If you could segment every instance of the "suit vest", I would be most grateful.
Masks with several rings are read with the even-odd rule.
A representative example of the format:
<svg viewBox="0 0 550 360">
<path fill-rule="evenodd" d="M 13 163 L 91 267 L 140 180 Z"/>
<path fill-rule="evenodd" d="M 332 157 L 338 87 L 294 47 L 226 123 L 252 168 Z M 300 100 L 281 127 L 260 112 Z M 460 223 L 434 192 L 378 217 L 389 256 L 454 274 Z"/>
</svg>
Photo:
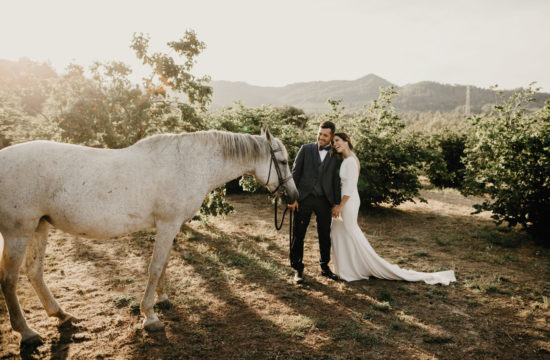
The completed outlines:
<svg viewBox="0 0 550 360">
<path fill-rule="evenodd" d="M 328 162 L 329 154 L 327 153 L 324 159 L 319 165 L 317 169 L 317 173 L 315 179 L 315 184 L 312 193 L 315 196 L 325 196 L 325 193 L 322 187 L 321 183 L 321 179 L 324 173 L 324 165 Z"/>
</svg>

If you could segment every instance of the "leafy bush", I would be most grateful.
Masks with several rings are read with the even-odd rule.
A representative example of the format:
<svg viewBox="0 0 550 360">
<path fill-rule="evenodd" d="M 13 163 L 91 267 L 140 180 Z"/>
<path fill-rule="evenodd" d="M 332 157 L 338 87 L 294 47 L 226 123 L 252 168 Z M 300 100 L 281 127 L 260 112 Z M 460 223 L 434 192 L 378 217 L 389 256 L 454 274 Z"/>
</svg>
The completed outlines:
<svg viewBox="0 0 550 360">
<path fill-rule="evenodd" d="M 417 137 L 404 132 L 405 125 L 391 105 L 393 99 L 397 94 L 392 87 L 381 89 L 380 98 L 372 101 L 364 111 L 345 117 L 341 115 L 337 121 L 337 128 L 347 132 L 351 137 L 355 151 L 361 163 L 360 177 L 358 183 L 358 188 L 361 201 L 364 205 L 377 205 L 383 203 L 390 203 L 395 206 L 406 201 L 413 201 L 414 196 L 418 196 L 421 185 L 418 178 L 419 171 L 423 161 L 426 157 L 426 152 L 419 142 Z M 338 104 L 331 102 L 334 113 Z"/>
<path fill-rule="evenodd" d="M 466 169 L 463 193 L 467 195 L 489 195 L 490 199 L 476 206 L 476 212 L 487 210 L 493 212 L 493 218 L 499 223 L 506 221 L 511 227 L 520 224 L 534 234 L 536 238 L 549 244 L 550 216 L 550 100 L 546 101 L 544 108 L 534 112 L 527 111 L 525 104 L 531 101 L 531 96 L 536 92 L 530 88 L 518 92 L 494 107 L 494 112 L 471 117 L 473 131 L 468 140 L 466 150 Z"/>
<path fill-rule="evenodd" d="M 460 188 L 462 184 L 464 177 L 465 166 L 462 160 L 464 153 L 467 137 L 465 133 L 458 133 L 444 130 L 438 134 L 432 135 L 428 147 L 431 156 L 427 165 L 426 172 L 431 183 L 437 187 L 444 188 L 442 187 Z"/>
</svg>

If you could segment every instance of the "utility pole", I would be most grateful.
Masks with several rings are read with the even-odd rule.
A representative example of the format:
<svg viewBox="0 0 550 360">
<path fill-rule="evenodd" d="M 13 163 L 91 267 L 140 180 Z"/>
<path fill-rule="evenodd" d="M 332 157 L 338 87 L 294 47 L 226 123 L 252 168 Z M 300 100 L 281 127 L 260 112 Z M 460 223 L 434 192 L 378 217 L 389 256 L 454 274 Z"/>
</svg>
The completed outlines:
<svg viewBox="0 0 550 360">
<path fill-rule="evenodd" d="M 466 90 L 466 98 L 465 111 L 465 115 L 469 116 L 470 114 L 471 109 L 470 104 L 470 87 L 471 86 L 467 85 Z"/>
</svg>

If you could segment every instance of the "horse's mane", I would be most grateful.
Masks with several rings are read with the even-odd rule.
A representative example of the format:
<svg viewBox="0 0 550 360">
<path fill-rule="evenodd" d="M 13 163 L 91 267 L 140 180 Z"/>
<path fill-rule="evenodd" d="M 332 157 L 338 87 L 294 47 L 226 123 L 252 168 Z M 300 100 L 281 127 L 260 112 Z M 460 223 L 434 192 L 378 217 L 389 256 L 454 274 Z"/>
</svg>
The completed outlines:
<svg viewBox="0 0 550 360">
<path fill-rule="evenodd" d="M 147 147 L 152 150 L 157 149 L 163 149 L 170 144 L 175 144 L 178 148 L 189 141 L 195 143 L 203 143 L 207 149 L 211 144 L 217 144 L 222 147 L 225 158 L 236 158 L 243 161 L 254 161 L 263 156 L 268 147 L 268 143 L 263 136 L 226 132 L 214 130 L 207 131 L 200 131 L 191 133 L 171 134 L 162 134 L 150 136 L 139 141 L 132 146 L 139 147 Z"/>
</svg>

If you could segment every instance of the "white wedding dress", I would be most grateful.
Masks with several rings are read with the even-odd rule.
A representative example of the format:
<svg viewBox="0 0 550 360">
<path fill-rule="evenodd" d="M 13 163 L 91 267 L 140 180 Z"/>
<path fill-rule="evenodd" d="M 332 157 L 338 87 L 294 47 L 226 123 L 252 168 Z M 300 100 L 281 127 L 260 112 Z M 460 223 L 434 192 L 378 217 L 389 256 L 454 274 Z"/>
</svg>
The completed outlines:
<svg viewBox="0 0 550 360">
<path fill-rule="evenodd" d="M 342 162 L 340 169 L 340 176 L 342 184 L 342 197 L 346 195 L 350 196 L 342 210 L 341 218 L 333 218 L 331 231 L 332 253 L 335 273 L 342 279 L 348 281 L 367 279 L 371 276 L 378 278 L 392 280 L 423 281 L 428 284 L 443 284 L 447 285 L 451 282 L 456 281 L 454 271 L 448 271 L 428 273 L 402 269 L 398 266 L 390 263 L 378 256 L 361 230 L 357 222 L 360 200 L 357 188 L 357 182 L 359 174 L 358 164 L 354 156 L 350 156 Z"/>
</svg>

